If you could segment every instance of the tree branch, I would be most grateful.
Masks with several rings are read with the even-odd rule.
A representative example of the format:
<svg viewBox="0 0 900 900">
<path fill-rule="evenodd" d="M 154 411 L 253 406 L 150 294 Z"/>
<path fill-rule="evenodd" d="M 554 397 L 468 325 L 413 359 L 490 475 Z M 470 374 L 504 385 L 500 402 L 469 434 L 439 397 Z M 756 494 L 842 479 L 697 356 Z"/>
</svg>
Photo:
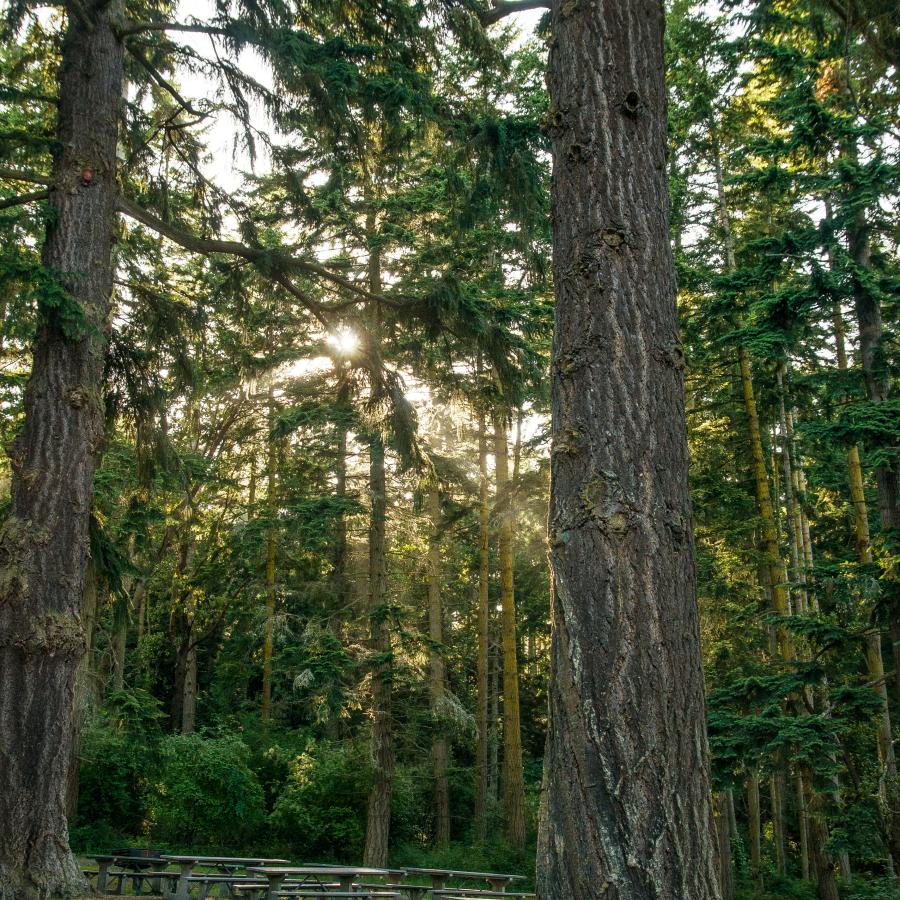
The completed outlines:
<svg viewBox="0 0 900 900">
<path fill-rule="evenodd" d="M 49 196 L 49 190 L 44 190 L 2 199 L 0 199 L 0 210 L 3 210 L 36 201 L 47 199 Z"/>
<path fill-rule="evenodd" d="M 129 45 L 128 49 L 131 54 L 146 70 L 157 84 L 171 95 L 180 105 L 184 109 L 194 115 L 202 118 L 206 118 L 208 114 L 203 113 L 193 107 L 180 93 L 156 68 L 137 48 Z"/>
<path fill-rule="evenodd" d="M 185 24 L 166 22 L 132 22 L 118 29 L 117 33 L 121 38 L 150 31 L 170 31 L 186 33 L 196 33 L 220 36 L 228 36 L 233 33 L 226 27 L 195 24 Z"/>
<path fill-rule="evenodd" d="M 12 169 L 0 168 L 0 179 L 2 179 L 49 186 L 51 182 L 50 178 L 33 173 L 20 171 Z"/>
<path fill-rule="evenodd" d="M 410 298 L 394 298 L 370 292 L 321 264 L 295 257 L 276 249 L 252 247 L 237 241 L 202 238 L 168 223 L 124 197 L 118 197 L 118 208 L 120 212 L 148 227 L 190 251 L 203 254 L 218 253 L 240 257 L 254 264 L 263 266 L 263 271 L 269 270 L 274 280 L 278 280 L 279 273 L 293 272 L 321 278 L 364 299 L 381 303 L 395 308 L 407 306 L 411 302 Z M 307 302 L 315 303 L 307 297 Z"/>
<path fill-rule="evenodd" d="M 495 0 L 491 9 L 479 14 L 479 19 L 482 25 L 486 27 L 499 21 L 506 16 L 514 13 L 536 9 L 551 9 L 549 0 Z"/>
</svg>

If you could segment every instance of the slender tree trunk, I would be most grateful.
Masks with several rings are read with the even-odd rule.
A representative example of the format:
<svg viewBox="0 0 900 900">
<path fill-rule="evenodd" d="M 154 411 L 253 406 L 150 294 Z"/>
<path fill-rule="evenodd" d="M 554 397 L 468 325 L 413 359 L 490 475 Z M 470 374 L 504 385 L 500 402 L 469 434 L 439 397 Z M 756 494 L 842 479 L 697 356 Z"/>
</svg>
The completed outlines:
<svg viewBox="0 0 900 900">
<path fill-rule="evenodd" d="M 759 779 L 758 774 L 754 773 L 748 777 L 747 788 L 748 819 L 751 872 L 754 883 L 761 889 L 763 884 L 761 845 L 761 837 L 762 833 L 761 822 Z"/>
<path fill-rule="evenodd" d="M 890 849 L 894 871 L 900 870 L 900 799 L 898 795 L 898 777 L 892 732 L 892 723 L 883 661 L 881 632 L 874 625 L 866 640 L 866 661 L 869 678 L 881 700 L 881 712 L 878 733 L 878 751 L 883 773 L 880 789 L 882 815 L 890 837 Z M 868 506 L 865 498 L 863 474 L 858 445 L 854 444 L 847 451 L 848 477 L 857 557 L 864 570 L 873 564 L 868 519 Z M 848 369 L 843 316 L 839 304 L 834 303 L 833 317 L 838 368 L 842 372 Z M 895 667 L 898 658 L 895 654 Z"/>
<path fill-rule="evenodd" d="M 500 658 L 500 650 L 495 636 L 496 628 L 495 617 L 491 616 L 489 623 L 491 634 L 489 641 L 489 716 L 488 739 L 488 763 L 487 782 L 489 806 L 497 806 L 499 795 L 499 720 L 500 716 L 499 705 L 501 673 Z"/>
<path fill-rule="evenodd" d="M 197 638 L 192 629 L 188 635 L 188 643 L 186 652 L 184 677 L 182 691 L 181 716 L 181 733 L 186 734 L 194 733 L 196 720 L 197 676 Z"/>
<path fill-rule="evenodd" d="M 809 824 L 806 806 L 806 797 L 804 787 L 803 775 L 799 772 L 794 778 L 795 786 L 798 825 L 798 830 L 800 838 L 800 853 L 801 877 L 805 880 L 810 880 L 811 875 L 810 868 Z"/>
<path fill-rule="evenodd" d="M 112 655 L 112 668 L 111 691 L 116 694 L 124 689 L 124 672 L 126 659 L 128 615 L 126 601 L 122 598 L 118 598 L 114 618 L 114 628 L 111 647 Z"/>
<path fill-rule="evenodd" d="M 373 783 L 369 798 L 364 864 L 380 867 L 387 863 L 394 766 L 393 733 L 391 701 L 391 645 L 386 602 L 385 563 L 385 480 L 384 447 L 380 436 L 373 435 L 370 442 L 370 486 L 372 507 L 369 534 L 369 606 L 372 653 L 376 660 L 373 670 L 372 690 L 373 694 Z"/>
<path fill-rule="evenodd" d="M 382 868 L 388 860 L 390 825 L 394 774 L 394 750 L 392 700 L 392 654 L 386 586 L 386 480 L 384 443 L 380 432 L 374 431 L 370 438 L 370 486 L 371 506 L 369 532 L 369 606 L 371 651 L 375 660 L 372 673 L 373 713 L 372 740 L 373 782 L 369 797 L 364 856 L 364 865 Z M 382 287 L 380 252 L 376 243 L 376 218 L 374 205 L 370 205 L 366 223 L 366 232 L 369 242 L 369 289 L 374 294 L 380 294 Z M 372 332 L 376 341 L 380 340 L 380 311 L 375 306 Z"/>
<path fill-rule="evenodd" d="M 773 829 L 773 841 L 775 849 L 776 863 L 776 870 L 781 876 L 787 873 L 787 839 L 785 821 L 785 802 L 787 781 L 786 772 L 787 764 L 784 754 L 779 754 L 776 771 L 770 779 L 771 812 Z"/>
<path fill-rule="evenodd" d="M 501 605 L 501 637 L 503 668 L 503 758 L 502 784 L 506 838 L 514 847 L 523 847 L 525 843 L 525 806 L 519 699 L 518 648 L 513 573 L 512 525 L 510 503 L 511 486 L 508 469 L 508 452 L 505 421 L 497 415 L 494 420 L 496 486 L 498 509 L 498 551 L 500 571 Z"/>
<path fill-rule="evenodd" d="M 88 533 L 95 471 L 103 437 L 103 374 L 113 277 L 111 253 L 116 233 L 116 150 L 123 71 L 123 46 L 111 25 L 121 14 L 120 2 L 98 5 L 92 29 L 70 15 L 60 63 L 57 131 L 51 176 L 50 215 L 42 256 L 43 265 L 56 274 L 72 303 L 68 310 L 43 308 L 26 395 L 24 427 L 8 451 L 12 465 L 11 508 L 0 530 L 0 888 L 2 900 L 29 900 L 50 895 L 73 896 L 87 891 L 87 885 L 69 848 L 65 811 L 68 776 L 71 763 L 76 675 L 86 645 L 80 613 L 89 551 Z M 83 322 L 76 332 L 65 320 L 78 309 Z"/>
<path fill-rule="evenodd" d="M 733 861 L 732 857 L 728 807 L 728 800 L 725 792 L 719 792 L 716 796 L 716 824 L 719 870 L 719 877 L 721 888 L 722 900 L 733 900 L 734 894 Z"/>
<path fill-rule="evenodd" d="M 487 444 L 484 414 L 479 415 L 478 439 L 480 480 L 479 515 L 478 637 L 477 662 L 477 723 L 475 827 L 475 838 L 480 841 L 486 838 L 486 820 L 488 793 L 489 699 L 489 653 L 490 631 L 489 586 L 489 526 L 490 504 L 487 465 Z"/>
<path fill-rule="evenodd" d="M 269 429 L 268 442 L 267 481 L 267 514 L 269 521 L 266 534 L 266 568 L 265 572 L 266 594 L 265 626 L 263 658 L 261 718 L 264 724 L 272 721 L 272 666 L 275 616 L 276 612 L 276 574 L 277 552 L 275 520 L 277 513 L 276 503 L 277 495 L 277 488 L 276 484 L 278 463 L 277 440 L 273 432 L 275 425 L 275 411 L 274 388 L 271 381 L 268 390 L 268 425 Z"/>
<path fill-rule="evenodd" d="M 666 153 L 666 98 L 663 74 L 663 12 L 660 0 L 604 0 L 575 4 L 554 0 L 548 77 L 553 165 L 552 205 L 556 318 L 552 360 L 552 448 L 549 535 L 553 582 L 550 708 L 537 882 L 543 900 L 686 898 L 712 900 L 720 896 L 717 878 L 687 474 L 683 371 L 667 220 Z"/>
<path fill-rule="evenodd" d="M 449 744 L 444 723 L 446 718 L 446 677 L 443 653 L 443 611 L 441 597 L 441 572 L 440 539 L 441 505 L 439 492 L 436 484 L 428 488 L 428 504 L 431 527 L 428 554 L 428 616 L 430 645 L 429 654 L 429 687 L 433 725 L 435 729 L 432 745 L 435 815 L 435 845 L 440 848 L 448 846 L 450 835 L 450 814 L 448 772 L 449 766 Z"/>
</svg>

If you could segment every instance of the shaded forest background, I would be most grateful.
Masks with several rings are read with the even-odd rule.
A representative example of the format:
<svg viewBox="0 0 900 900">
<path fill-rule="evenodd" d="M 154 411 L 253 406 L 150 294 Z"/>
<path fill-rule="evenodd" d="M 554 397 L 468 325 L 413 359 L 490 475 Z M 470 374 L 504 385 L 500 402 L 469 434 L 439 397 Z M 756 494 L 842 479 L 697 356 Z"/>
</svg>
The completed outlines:
<svg viewBox="0 0 900 900">
<path fill-rule="evenodd" d="M 130 37 L 119 161 L 123 200 L 104 402 L 106 431 L 91 526 L 91 565 L 82 610 L 91 645 L 78 677 L 79 761 L 70 778 L 71 840 L 80 852 L 126 844 L 278 854 L 319 861 L 389 858 L 488 870 L 532 872 L 545 738 L 550 637 L 546 523 L 550 451 L 548 376 L 552 321 L 548 137 L 556 120 L 544 84 L 547 30 L 504 21 L 485 33 L 471 25 L 469 4 L 335 4 L 309 4 L 301 31 L 279 28 L 276 7 L 258 17 L 225 5 L 179 32 L 143 28 Z M 692 495 L 710 738 L 723 871 L 744 896 L 813 897 L 820 866 L 835 865 L 846 897 L 900 897 L 889 873 L 900 865 L 900 797 L 892 735 L 900 709 L 900 618 L 897 591 L 898 404 L 896 400 L 898 49 L 892 4 L 787 0 L 710 5 L 676 0 L 668 8 L 671 224 L 686 367 Z M 47 206 L 19 200 L 48 171 L 61 17 L 13 7 L 0 53 L 0 321 L 0 437 L 6 446 L 18 431 L 34 333 L 49 309 L 76 335 L 85 323 L 38 257 Z M 232 135 L 235 176 L 219 182 L 222 129 Z M 175 16 L 165 3 L 140 5 L 148 23 Z M 10 461 L 0 459 L 0 503 L 8 504 Z"/>
</svg>

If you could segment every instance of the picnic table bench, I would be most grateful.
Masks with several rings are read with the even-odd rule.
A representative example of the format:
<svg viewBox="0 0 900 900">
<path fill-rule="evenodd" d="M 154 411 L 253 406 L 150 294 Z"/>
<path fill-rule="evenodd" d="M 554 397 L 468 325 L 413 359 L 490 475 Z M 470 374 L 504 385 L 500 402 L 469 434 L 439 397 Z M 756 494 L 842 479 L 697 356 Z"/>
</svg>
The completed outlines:
<svg viewBox="0 0 900 900">
<path fill-rule="evenodd" d="M 205 898 L 213 885 L 226 886 L 231 894 L 230 883 L 236 884 L 248 880 L 249 876 L 241 876 L 234 874 L 241 869 L 249 871 L 255 866 L 286 863 L 288 860 L 256 857 L 209 857 L 194 855 L 163 854 L 160 859 L 179 867 L 173 890 L 164 890 L 164 894 L 174 900 L 189 900 L 191 886 L 200 886 L 200 897 Z M 198 866 L 215 869 L 213 873 L 193 872 Z M 250 879 L 259 882 L 261 878 Z"/>
<path fill-rule="evenodd" d="M 154 857 L 110 854 L 90 856 L 97 864 L 97 870 L 85 870 L 84 875 L 90 879 L 96 874 L 98 893 L 123 893 L 126 880 L 131 879 L 136 893 L 142 893 L 144 881 L 148 881 L 153 891 L 159 892 L 163 876 L 174 874 L 157 871 L 146 871 L 155 865 L 164 866 L 166 862 L 160 857 Z M 114 866 L 122 871 L 111 871 Z"/>
<path fill-rule="evenodd" d="M 368 867 L 338 866 L 249 866 L 246 871 L 267 877 L 269 884 L 267 900 L 275 900 L 284 894 L 284 883 L 289 877 L 302 883 L 311 880 L 318 880 L 321 887 L 323 878 L 332 878 L 338 881 L 341 892 L 347 894 L 352 892 L 354 884 L 360 876 L 377 877 L 388 877 L 388 870 Z"/>
<path fill-rule="evenodd" d="M 506 887 L 515 881 L 524 881 L 524 876 L 499 873 L 491 873 L 424 868 L 407 868 L 407 874 L 421 875 L 430 878 L 432 882 L 432 889 L 439 891 L 445 889 L 448 881 L 452 878 L 467 880 L 484 880 L 488 882 L 492 891 L 499 893 L 505 893 Z"/>
</svg>

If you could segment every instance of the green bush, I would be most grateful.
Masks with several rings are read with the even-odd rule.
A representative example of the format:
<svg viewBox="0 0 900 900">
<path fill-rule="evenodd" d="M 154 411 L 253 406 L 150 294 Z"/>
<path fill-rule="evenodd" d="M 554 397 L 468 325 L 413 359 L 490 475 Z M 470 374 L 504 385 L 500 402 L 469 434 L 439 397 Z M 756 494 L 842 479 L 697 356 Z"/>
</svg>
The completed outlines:
<svg viewBox="0 0 900 900">
<path fill-rule="evenodd" d="M 209 737 L 197 734 L 167 736 L 160 745 L 160 774 L 152 789 L 148 804 L 150 832 L 154 840 L 175 845 L 195 847 L 207 846 L 239 848 L 252 839 L 265 820 L 263 792 L 256 776 L 249 766 L 249 749 L 239 738 L 231 735 Z"/>
<path fill-rule="evenodd" d="M 366 808 L 370 782 L 370 765 L 363 745 L 355 743 L 337 744 L 311 744 L 290 761 L 287 780 L 276 800 L 270 818 L 274 835 L 295 855 L 313 859 L 355 860 L 361 857 L 365 834 Z"/>
<path fill-rule="evenodd" d="M 112 844 L 121 843 L 124 838 L 141 834 L 145 825 L 147 789 L 157 774 L 159 745 L 162 738 L 160 723 L 162 716 L 158 701 L 145 691 L 122 691 L 112 696 L 104 709 L 84 730 L 81 742 L 78 807 L 70 832 L 73 846 L 81 850 L 107 851 Z"/>
</svg>

